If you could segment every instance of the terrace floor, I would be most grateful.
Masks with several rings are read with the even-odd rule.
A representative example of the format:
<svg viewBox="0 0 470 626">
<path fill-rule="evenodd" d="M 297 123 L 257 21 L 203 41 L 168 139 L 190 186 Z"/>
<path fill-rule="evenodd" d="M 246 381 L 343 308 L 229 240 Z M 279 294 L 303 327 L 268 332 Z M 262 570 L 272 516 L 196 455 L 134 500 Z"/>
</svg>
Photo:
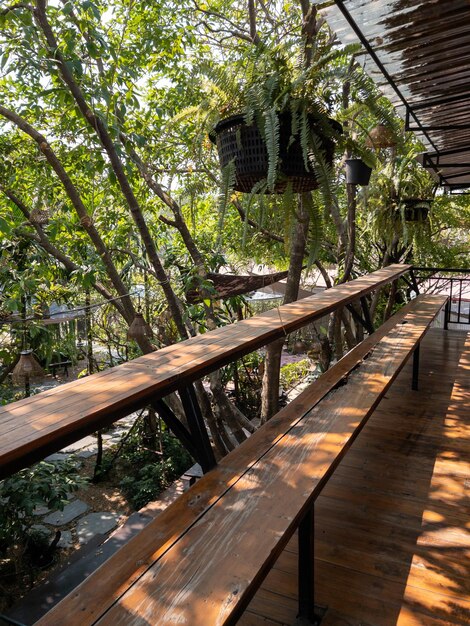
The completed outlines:
<svg viewBox="0 0 470 626">
<path fill-rule="evenodd" d="M 411 391 L 411 359 L 380 404 L 315 503 L 315 599 L 317 604 L 328 608 L 321 626 L 370 626 L 470 624 L 470 333 L 433 328 L 428 332 L 421 345 L 420 391 Z M 280 557 L 238 624 L 242 626 L 270 626 L 294 623 L 297 611 L 297 542 L 294 538 Z"/>
</svg>

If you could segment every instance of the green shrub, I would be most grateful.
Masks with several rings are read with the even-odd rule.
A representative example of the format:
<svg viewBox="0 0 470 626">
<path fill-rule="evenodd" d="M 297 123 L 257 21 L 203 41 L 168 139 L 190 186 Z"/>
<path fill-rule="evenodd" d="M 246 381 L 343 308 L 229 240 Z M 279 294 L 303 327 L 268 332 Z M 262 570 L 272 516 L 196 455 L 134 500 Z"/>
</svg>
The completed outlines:
<svg viewBox="0 0 470 626">
<path fill-rule="evenodd" d="M 302 360 L 282 366 L 280 372 L 280 381 L 281 385 L 285 391 L 288 391 L 304 380 L 310 373 L 311 364 L 309 359 L 302 359 Z"/>
<path fill-rule="evenodd" d="M 137 433 L 126 442 L 120 461 L 120 469 L 125 475 L 120 484 L 128 501 L 137 511 L 149 502 L 156 499 L 161 492 L 190 467 L 193 462 L 189 454 L 175 437 L 166 432 L 162 436 L 162 455 L 142 447 L 140 443 L 141 439 Z"/>
<path fill-rule="evenodd" d="M 44 461 L 25 469 L 0 482 L 0 578 L 6 585 L 11 584 L 16 586 L 24 584 L 32 585 L 37 568 L 44 568 L 53 562 L 56 545 L 60 538 L 60 533 L 56 533 L 54 540 L 40 532 L 33 525 L 39 521 L 34 514 L 35 507 L 44 506 L 50 509 L 62 510 L 67 501 L 67 495 L 85 483 L 77 474 L 75 464 L 70 461 L 51 463 Z M 14 594 L 6 595 L 0 603 L 0 612 L 16 599 Z"/>
<path fill-rule="evenodd" d="M 26 544 L 32 532 L 32 526 L 35 522 L 34 509 L 39 506 L 46 506 L 50 509 L 57 510 L 62 510 L 67 501 L 67 495 L 83 484 L 83 480 L 78 476 L 75 463 L 69 460 L 51 463 L 44 461 L 21 471 L 0 482 L 0 555 L 10 546 L 17 544 Z"/>
</svg>

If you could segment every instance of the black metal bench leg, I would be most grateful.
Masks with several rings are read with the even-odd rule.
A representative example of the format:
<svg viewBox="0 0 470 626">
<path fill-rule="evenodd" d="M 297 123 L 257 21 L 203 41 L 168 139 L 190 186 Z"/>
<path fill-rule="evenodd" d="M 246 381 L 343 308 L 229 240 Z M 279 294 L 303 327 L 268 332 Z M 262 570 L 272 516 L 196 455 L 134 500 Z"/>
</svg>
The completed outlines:
<svg viewBox="0 0 470 626">
<path fill-rule="evenodd" d="M 314 509 L 313 505 L 305 515 L 299 526 L 298 533 L 298 604 L 299 610 L 295 626 L 315 626 L 319 624 L 321 618 L 318 614 L 315 606 L 314 597 Z"/>
<path fill-rule="evenodd" d="M 418 344 L 415 349 L 413 353 L 413 362 L 412 385 L 412 390 L 418 390 L 419 371 L 420 349 L 420 344 Z"/>
</svg>

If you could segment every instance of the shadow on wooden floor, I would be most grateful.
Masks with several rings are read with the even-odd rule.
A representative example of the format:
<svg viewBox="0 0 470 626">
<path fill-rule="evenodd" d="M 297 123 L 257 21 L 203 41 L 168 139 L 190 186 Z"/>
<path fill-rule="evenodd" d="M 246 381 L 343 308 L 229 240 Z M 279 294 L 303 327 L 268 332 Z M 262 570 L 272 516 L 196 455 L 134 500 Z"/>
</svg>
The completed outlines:
<svg viewBox="0 0 470 626">
<path fill-rule="evenodd" d="M 420 388 L 418 392 L 411 391 L 411 361 L 403 370 L 333 475 L 315 505 L 316 540 L 315 547 L 315 590 L 317 603 L 329 608 L 321 626 L 372 626 L 470 624 L 470 334 L 432 329 L 424 339 L 421 352 Z M 297 611 L 297 546 L 294 538 L 280 557 L 239 623 L 244 626 L 293 624 Z"/>
</svg>

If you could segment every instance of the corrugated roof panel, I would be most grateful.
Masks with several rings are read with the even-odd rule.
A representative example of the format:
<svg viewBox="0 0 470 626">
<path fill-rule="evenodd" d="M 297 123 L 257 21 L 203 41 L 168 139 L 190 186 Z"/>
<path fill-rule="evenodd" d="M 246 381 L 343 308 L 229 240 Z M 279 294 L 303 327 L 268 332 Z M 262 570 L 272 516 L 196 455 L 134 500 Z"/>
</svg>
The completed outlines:
<svg viewBox="0 0 470 626">
<path fill-rule="evenodd" d="M 439 163 L 470 163 L 470 0 L 335 0 L 336 4 L 323 9 L 328 22 L 343 43 L 361 40 L 368 54 L 360 58 L 361 64 L 409 123 L 426 145 L 429 152 L 427 165 L 433 164 L 440 174 L 442 184 L 470 186 L 470 168 L 462 175 L 463 167 L 439 169 Z"/>
</svg>

